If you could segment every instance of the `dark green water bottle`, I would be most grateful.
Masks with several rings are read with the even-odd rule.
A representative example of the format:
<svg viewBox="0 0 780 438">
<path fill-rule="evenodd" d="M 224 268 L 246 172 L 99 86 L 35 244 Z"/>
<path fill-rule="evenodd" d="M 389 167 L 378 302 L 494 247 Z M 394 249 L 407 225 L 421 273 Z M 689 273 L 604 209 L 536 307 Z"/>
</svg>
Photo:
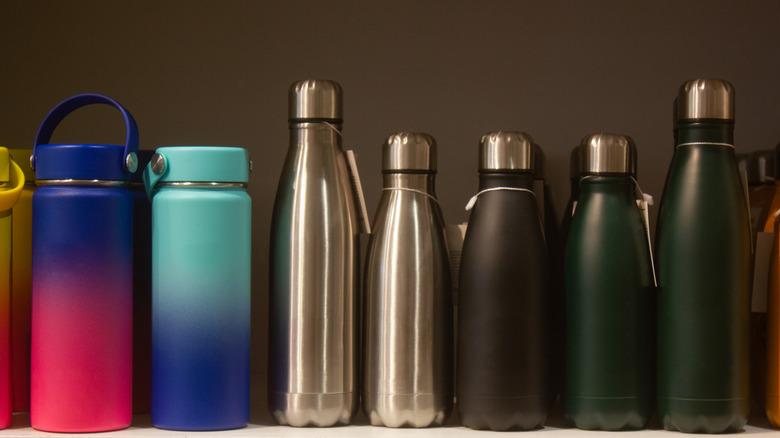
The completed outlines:
<svg viewBox="0 0 780 438">
<path fill-rule="evenodd" d="M 659 213 L 657 237 L 657 263 L 659 278 L 658 337 L 658 410 L 665 429 L 685 432 L 716 433 L 741 430 L 746 422 L 748 411 L 748 357 L 749 297 L 751 259 L 750 225 L 744 189 L 741 182 L 734 150 L 734 88 L 724 80 L 700 79 L 686 82 L 681 88 L 677 100 L 675 134 L 676 144 Z"/>
<path fill-rule="evenodd" d="M 571 223 L 565 255 L 566 311 L 567 340 L 566 345 L 566 376 L 565 409 L 567 421 L 582 429 L 601 430 L 642 429 L 645 425 L 652 405 L 653 377 L 653 317 L 654 287 L 649 240 L 642 212 L 637 204 L 638 192 L 634 177 L 636 148 L 628 136 L 609 134 L 595 134 L 585 138 L 579 148 L 582 178 L 579 185 L 579 194 Z"/>
</svg>

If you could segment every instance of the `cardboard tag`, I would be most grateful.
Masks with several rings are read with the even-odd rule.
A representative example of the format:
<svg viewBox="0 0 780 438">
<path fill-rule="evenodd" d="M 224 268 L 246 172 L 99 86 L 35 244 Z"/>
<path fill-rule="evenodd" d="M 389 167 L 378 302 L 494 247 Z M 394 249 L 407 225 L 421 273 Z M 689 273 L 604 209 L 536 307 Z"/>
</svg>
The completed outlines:
<svg viewBox="0 0 780 438">
<path fill-rule="evenodd" d="M 754 259 L 753 286 L 751 302 L 751 311 L 755 313 L 767 313 L 767 308 L 768 284 L 772 250 L 774 245 L 775 236 L 774 233 L 758 232 L 756 236 Z"/>
<path fill-rule="evenodd" d="M 446 225 L 445 230 L 449 255 L 451 278 L 453 290 L 457 291 L 459 284 L 459 273 L 461 261 L 463 244 L 465 237 L 467 227 L 467 223 L 462 223 L 460 224 L 454 224 Z"/>
<path fill-rule="evenodd" d="M 347 150 L 345 153 L 350 175 L 350 181 L 355 199 L 358 205 L 361 228 L 364 234 L 371 234 L 371 225 L 367 210 L 363 189 L 358 170 L 356 154 L 353 150 Z"/>
</svg>

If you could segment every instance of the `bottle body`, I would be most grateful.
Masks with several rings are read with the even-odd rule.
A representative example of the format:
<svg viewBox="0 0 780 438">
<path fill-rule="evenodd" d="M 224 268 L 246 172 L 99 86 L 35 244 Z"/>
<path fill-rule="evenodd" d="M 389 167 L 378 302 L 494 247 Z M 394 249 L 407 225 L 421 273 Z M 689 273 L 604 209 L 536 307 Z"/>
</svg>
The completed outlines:
<svg viewBox="0 0 780 438">
<path fill-rule="evenodd" d="M 154 194 L 152 207 L 153 221 L 153 269 L 152 343 L 153 351 L 152 422 L 156 427 L 179 430 L 220 430 L 244 427 L 249 419 L 251 248 L 251 200 L 244 189 L 181 188 L 163 186 Z"/>
<path fill-rule="evenodd" d="M 270 296 L 269 407 L 279 424 L 298 426 L 329 426 L 348 423 L 355 409 L 356 337 L 355 333 L 356 311 L 355 303 L 359 281 L 358 229 L 356 210 L 349 183 L 346 161 L 336 133 L 326 125 L 317 123 L 300 123 L 291 127 L 291 143 L 278 188 L 274 209 L 270 245 Z"/>
<path fill-rule="evenodd" d="M 451 281 L 442 214 L 437 203 L 433 199 L 433 175 L 421 173 L 385 173 L 385 188 L 376 215 L 366 260 L 365 293 L 365 343 L 364 407 L 371 424 L 392 427 L 424 427 L 442 424 L 451 411 L 453 400 L 453 334 Z"/>
<path fill-rule="evenodd" d="M 550 357 L 552 350 L 549 320 L 551 300 L 549 278 L 549 258 L 536 201 L 530 192 L 498 190 L 480 194 L 470 217 L 462 254 L 459 295 L 457 385 L 459 410 L 463 424 L 471 428 L 497 430 L 534 429 L 544 425 L 550 401 Z M 531 176 L 527 173 L 482 173 L 480 177 L 480 190 L 502 187 L 531 189 Z"/>
<path fill-rule="evenodd" d="M 133 204 L 133 361 L 133 412 L 137 414 L 148 413 L 150 409 L 151 397 L 151 338 L 152 280 L 151 271 L 152 249 L 151 205 L 142 184 L 132 186 Z"/>
<path fill-rule="evenodd" d="M 125 187 L 46 186 L 38 188 L 33 197 L 33 279 L 31 345 L 31 424 L 36 429 L 60 432 L 94 432 L 125 428 L 130 425 L 132 406 L 132 211 L 133 197 Z"/>
<path fill-rule="evenodd" d="M 32 263 L 32 201 L 34 190 L 34 183 L 27 183 L 22 191 L 19 199 L 12 209 L 12 242 L 11 307 L 11 367 L 13 412 L 29 412 L 30 382 L 30 344 Z"/>
<path fill-rule="evenodd" d="M 745 425 L 748 408 L 748 340 L 750 265 L 750 228 L 746 201 L 732 147 L 707 143 L 733 143 L 733 124 L 714 123 L 692 123 L 677 130 L 678 145 L 673 157 L 659 214 L 657 245 L 659 284 L 658 339 L 658 393 L 659 413 L 665 428 L 687 432 L 723 432 L 741 429 Z"/>
<path fill-rule="evenodd" d="M 629 176 L 591 176 L 583 180 L 566 247 L 565 266 L 566 298 L 566 414 L 567 420 L 582 429 L 607 430 L 640 429 L 644 427 L 650 414 L 653 386 L 653 284 L 649 248 L 643 219 L 635 201 L 634 184 Z"/>
</svg>

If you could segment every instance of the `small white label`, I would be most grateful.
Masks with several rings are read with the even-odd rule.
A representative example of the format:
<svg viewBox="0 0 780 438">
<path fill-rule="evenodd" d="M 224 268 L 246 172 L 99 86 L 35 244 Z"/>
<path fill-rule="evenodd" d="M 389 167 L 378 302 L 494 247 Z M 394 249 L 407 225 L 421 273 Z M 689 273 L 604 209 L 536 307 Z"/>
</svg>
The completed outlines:
<svg viewBox="0 0 780 438">
<path fill-rule="evenodd" d="M 361 181 L 358 170 L 356 154 L 353 150 L 346 150 L 345 154 L 349 170 L 352 189 L 355 199 L 358 205 L 361 227 L 364 234 L 371 234 L 371 226 L 368 214 L 363 190 Z"/>
</svg>

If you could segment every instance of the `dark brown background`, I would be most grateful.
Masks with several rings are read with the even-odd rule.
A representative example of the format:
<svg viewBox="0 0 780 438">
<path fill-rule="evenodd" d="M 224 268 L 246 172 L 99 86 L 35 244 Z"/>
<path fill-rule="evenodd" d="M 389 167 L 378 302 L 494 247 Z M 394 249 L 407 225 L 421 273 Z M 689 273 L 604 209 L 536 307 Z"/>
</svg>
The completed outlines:
<svg viewBox="0 0 780 438">
<path fill-rule="evenodd" d="M 245 145 L 256 164 L 250 191 L 254 201 L 254 395 L 260 401 L 264 392 L 268 233 L 275 188 L 287 146 L 287 88 L 293 80 L 310 77 L 336 79 L 345 87 L 345 145 L 357 149 L 370 210 L 374 210 L 380 190 L 380 145 L 386 136 L 396 130 L 424 130 L 439 140 L 438 193 L 449 223 L 465 220 L 463 207 L 476 187 L 477 140 L 483 132 L 499 129 L 529 131 L 547 152 L 549 179 L 555 192 L 559 212 L 568 194 L 568 152 L 585 134 L 603 131 L 631 134 L 639 145 L 639 177 L 645 190 L 660 198 L 664 176 L 672 153 L 672 101 L 682 80 L 695 77 L 722 77 L 734 82 L 737 92 L 737 147 L 740 152 L 772 147 L 780 140 L 780 1 L 582 1 L 325 1 L 315 2 L 207 1 L 38 1 L 4 0 L 0 5 L 0 144 L 13 147 L 30 146 L 37 125 L 50 106 L 72 93 L 94 91 L 109 94 L 124 103 L 138 120 L 143 148 L 174 144 Z M 119 142 L 124 137 L 117 115 L 101 108 L 84 110 L 67 121 L 57 135 L 58 140 Z M 255 413 L 264 413 L 264 403 L 255 403 Z"/>
</svg>

